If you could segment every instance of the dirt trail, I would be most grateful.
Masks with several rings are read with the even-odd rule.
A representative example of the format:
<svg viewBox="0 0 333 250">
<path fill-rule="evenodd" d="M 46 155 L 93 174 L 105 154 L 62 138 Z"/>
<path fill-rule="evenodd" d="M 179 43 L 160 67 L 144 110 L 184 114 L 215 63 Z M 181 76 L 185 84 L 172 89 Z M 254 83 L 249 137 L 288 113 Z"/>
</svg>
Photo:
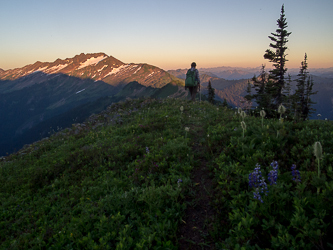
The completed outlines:
<svg viewBox="0 0 333 250">
<path fill-rule="evenodd" d="M 213 179 L 207 166 L 207 161 L 202 153 L 205 148 L 198 143 L 194 143 L 193 150 L 195 155 L 195 159 L 199 161 L 201 164 L 193 169 L 192 176 L 193 183 L 192 190 L 187 198 L 185 202 L 188 204 L 179 232 L 179 239 L 180 249 L 189 249 L 193 250 L 198 249 L 214 249 L 215 244 L 208 232 L 212 229 L 212 222 L 214 218 L 214 210 L 210 203 L 213 196 Z M 201 130 L 199 134 L 203 134 Z M 196 137 L 200 139 L 200 136 Z"/>
</svg>

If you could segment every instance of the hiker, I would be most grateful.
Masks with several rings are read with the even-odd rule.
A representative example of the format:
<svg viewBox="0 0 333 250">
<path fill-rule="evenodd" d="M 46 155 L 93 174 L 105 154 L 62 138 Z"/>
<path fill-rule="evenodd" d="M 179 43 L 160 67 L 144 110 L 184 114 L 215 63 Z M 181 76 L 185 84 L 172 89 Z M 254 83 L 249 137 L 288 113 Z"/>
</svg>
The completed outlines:
<svg viewBox="0 0 333 250">
<path fill-rule="evenodd" d="M 199 73 L 197 69 L 196 68 L 196 64 L 194 61 L 191 65 L 191 69 L 188 70 L 186 75 L 185 86 L 185 90 L 189 89 L 191 97 L 191 101 L 195 101 L 196 93 L 197 95 L 198 87 L 200 90 L 200 82 Z"/>
</svg>

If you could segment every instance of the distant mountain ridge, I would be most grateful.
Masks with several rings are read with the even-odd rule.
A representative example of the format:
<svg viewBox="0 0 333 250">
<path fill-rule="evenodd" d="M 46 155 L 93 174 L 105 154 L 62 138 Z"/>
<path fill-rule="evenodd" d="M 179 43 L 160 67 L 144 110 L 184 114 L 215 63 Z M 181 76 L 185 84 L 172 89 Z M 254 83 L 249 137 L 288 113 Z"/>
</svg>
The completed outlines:
<svg viewBox="0 0 333 250">
<path fill-rule="evenodd" d="M 258 75 L 261 69 L 261 67 L 252 68 L 248 67 L 247 68 L 223 66 L 224 67 L 202 68 L 198 68 L 200 75 L 208 75 L 214 77 L 222 78 L 228 80 L 251 79 L 254 75 Z M 309 71 L 312 75 L 328 78 L 333 78 L 333 67 L 329 68 L 310 68 Z M 169 73 L 179 78 L 184 79 L 187 71 L 187 69 L 177 69 L 175 70 L 168 70 Z M 287 70 L 287 74 L 296 75 L 299 73 L 299 68 L 291 68 Z M 267 73 L 271 69 L 266 68 Z"/>
<path fill-rule="evenodd" d="M 33 84 L 44 81 L 43 74 L 51 75 L 55 77 L 59 74 L 63 74 L 83 79 L 91 79 L 95 81 L 102 81 L 114 86 L 124 85 L 135 80 L 136 81 L 145 86 L 161 87 L 170 82 L 180 80 L 165 71 L 157 67 L 146 64 L 124 63 L 114 57 L 101 53 L 86 54 L 82 53 L 72 58 L 67 58 L 63 60 L 59 59 L 53 62 L 38 62 L 19 68 L 2 71 L 0 71 L 0 80 L 8 80 L 12 81 L 38 73 L 44 73 L 38 75 L 39 79 L 35 77 L 31 83 Z"/>
</svg>

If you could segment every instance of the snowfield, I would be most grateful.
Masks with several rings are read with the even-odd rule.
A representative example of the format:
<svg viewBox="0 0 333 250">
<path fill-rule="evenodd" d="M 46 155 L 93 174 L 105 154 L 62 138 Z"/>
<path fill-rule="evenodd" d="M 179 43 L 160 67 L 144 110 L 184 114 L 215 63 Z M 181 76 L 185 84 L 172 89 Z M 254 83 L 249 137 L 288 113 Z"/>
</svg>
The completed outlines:
<svg viewBox="0 0 333 250">
<path fill-rule="evenodd" d="M 46 73 L 51 74 L 59 71 L 68 66 L 68 64 L 59 64 L 61 65 L 57 65 L 52 67 L 45 70 L 43 71 Z"/>
<path fill-rule="evenodd" d="M 85 62 L 81 63 L 79 67 L 78 68 L 78 69 L 82 69 L 83 68 L 91 65 L 95 65 L 106 58 L 108 57 L 106 56 L 100 56 L 98 57 L 94 58 L 96 57 L 94 57 L 87 59 Z"/>
<path fill-rule="evenodd" d="M 110 75 L 114 75 L 120 72 L 121 71 L 125 70 L 130 66 L 132 65 L 126 64 L 124 65 L 123 65 L 117 68 L 113 68 L 112 71 L 105 75 L 104 78 Z"/>
<path fill-rule="evenodd" d="M 97 70 L 98 72 L 102 71 L 105 67 L 108 67 L 108 65 L 104 65 L 101 69 Z"/>
<path fill-rule="evenodd" d="M 132 74 L 136 74 L 141 68 L 141 65 L 140 67 Z M 137 64 L 137 66 L 138 66 L 138 65 Z"/>
</svg>

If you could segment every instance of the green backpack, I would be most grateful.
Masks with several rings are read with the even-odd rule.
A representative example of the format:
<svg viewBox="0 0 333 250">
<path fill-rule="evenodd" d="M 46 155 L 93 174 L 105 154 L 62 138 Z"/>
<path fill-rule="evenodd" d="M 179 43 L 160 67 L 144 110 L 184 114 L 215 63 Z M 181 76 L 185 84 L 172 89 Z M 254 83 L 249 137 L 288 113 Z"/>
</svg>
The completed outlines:
<svg viewBox="0 0 333 250">
<path fill-rule="evenodd" d="M 195 70 L 191 71 L 191 69 L 189 69 L 186 74 L 185 86 L 190 87 L 192 87 L 197 86 L 197 82 L 198 84 L 196 77 L 196 73 L 195 75 L 196 71 Z"/>
</svg>

